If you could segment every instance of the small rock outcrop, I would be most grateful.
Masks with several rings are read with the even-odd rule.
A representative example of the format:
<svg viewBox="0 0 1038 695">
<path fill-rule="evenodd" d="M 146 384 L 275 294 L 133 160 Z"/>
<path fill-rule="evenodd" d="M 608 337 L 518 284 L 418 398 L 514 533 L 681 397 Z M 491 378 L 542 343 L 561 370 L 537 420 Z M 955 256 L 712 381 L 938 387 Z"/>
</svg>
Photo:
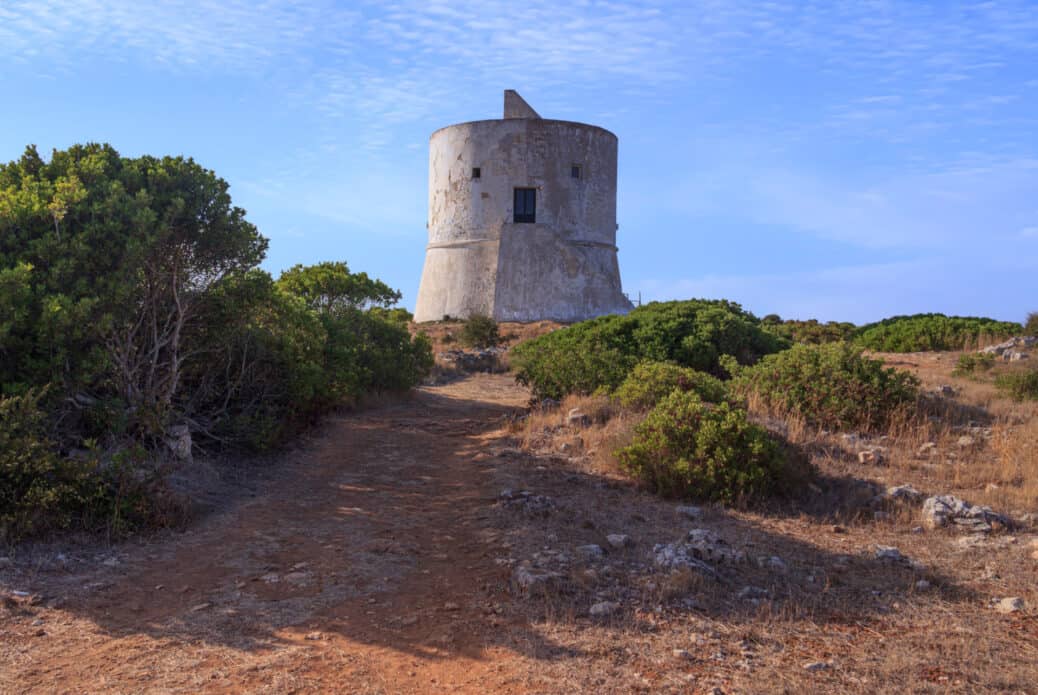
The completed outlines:
<svg viewBox="0 0 1038 695">
<path fill-rule="evenodd" d="M 526 490 L 514 491 L 510 489 L 505 489 L 498 495 L 498 502 L 504 507 L 516 510 L 531 516 L 547 516 L 557 507 L 551 497 L 538 495 Z"/>
<path fill-rule="evenodd" d="M 950 495 L 941 495 L 928 498 L 924 501 L 922 509 L 922 522 L 927 528 L 932 529 L 953 525 L 965 531 L 980 532 L 990 532 L 996 523 L 1009 528 L 1013 524 L 1007 516 L 992 511 L 990 507 L 977 505 L 972 505 L 965 501 Z"/>
<path fill-rule="evenodd" d="M 683 540 L 673 543 L 654 545 L 653 556 L 656 566 L 667 569 L 694 569 L 713 574 L 714 570 L 711 564 L 730 564 L 745 560 L 745 553 L 734 548 L 715 533 L 706 529 L 692 529 Z"/>
<path fill-rule="evenodd" d="M 1038 343 L 1038 337 L 1032 336 L 1018 336 L 1007 340 L 1001 343 L 984 348 L 980 352 L 987 354 L 994 354 L 1006 361 L 1016 361 L 1029 358 L 1029 354 L 1023 350 L 1035 347 Z"/>
</svg>

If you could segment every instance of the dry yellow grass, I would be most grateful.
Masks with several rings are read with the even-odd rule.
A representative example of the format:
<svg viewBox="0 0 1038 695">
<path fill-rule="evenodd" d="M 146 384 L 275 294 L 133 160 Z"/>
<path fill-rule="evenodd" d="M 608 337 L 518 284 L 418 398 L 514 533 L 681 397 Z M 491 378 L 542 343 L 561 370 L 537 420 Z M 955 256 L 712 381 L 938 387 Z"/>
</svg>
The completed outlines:
<svg viewBox="0 0 1038 695">
<path fill-rule="evenodd" d="M 892 365 L 918 374 L 928 395 L 922 413 L 907 412 L 884 433 L 825 433 L 750 403 L 756 419 L 807 450 L 823 478 L 818 494 L 763 509 L 736 510 L 707 507 L 699 522 L 674 517 L 672 504 L 641 492 L 618 469 L 610 453 L 627 442 L 640 416 L 617 411 L 605 422 L 597 414 L 585 428 L 566 425 L 568 409 L 577 408 L 588 414 L 609 412 L 599 397 L 569 397 L 555 410 L 535 411 L 511 429 L 521 447 L 533 456 L 524 479 L 532 490 L 565 498 L 568 519 L 540 521 L 528 548 L 548 537 L 559 547 L 594 541 L 609 532 L 630 533 L 641 546 L 677 538 L 690 526 L 710 528 L 750 554 L 780 556 L 790 570 L 772 574 L 752 564 L 735 567 L 723 584 L 689 572 L 629 576 L 623 580 L 636 598 L 625 603 L 625 611 L 606 621 L 587 620 L 580 608 L 617 588 L 605 576 L 590 585 L 584 578 L 568 612 L 559 596 L 537 625 L 538 632 L 583 656 L 542 668 L 526 682 L 531 688 L 554 692 L 567 690 L 709 692 L 716 686 L 727 692 L 1033 692 L 1038 676 L 1038 543 L 1033 524 L 984 536 L 920 530 L 919 505 L 870 506 L 874 494 L 889 486 L 911 484 L 925 494 L 949 494 L 1018 515 L 1038 512 L 1038 403 L 1013 403 L 995 390 L 991 382 L 1004 365 L 975 380 L 951 375 L 958 354 L 880 355 Z M 1024 598 L 1026 610 L 1006 616 L 991 609 L 990 601 L 1010 595 Z M 587 478 L 588 488 L 548 485 L 544 469 Z M 874 560 L 877 545 L 897 547 L 910 563 L 885 565 Z M 734 596 L 744 584 L 768 588 L 768 598 L 752 606 Z M 863 450 L 882 450 L 880 463 L 860 464 L 857 454 Z M 934 443 L 934 455 L 918 456 L 920 445 Z M 804 669 L 806 663 L 825 663 L 817 672 Z M 933 393 L 947 384 L 955 395 Z"/>
</svg>

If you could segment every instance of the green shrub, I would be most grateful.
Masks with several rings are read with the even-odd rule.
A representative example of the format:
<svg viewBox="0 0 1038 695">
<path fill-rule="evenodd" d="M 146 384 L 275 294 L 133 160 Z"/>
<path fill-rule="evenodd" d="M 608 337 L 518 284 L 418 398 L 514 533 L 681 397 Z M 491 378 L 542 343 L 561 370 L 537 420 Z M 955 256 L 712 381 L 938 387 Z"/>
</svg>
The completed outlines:
<svg viewBox="0 0 1038 695">
<path fill-rule="evenodd" d="M 24 395 L 8 398 L 0 398 L 0 539 L 9 540 L 37 531 L 45 524 L 63 526 L 68 523 L 67 515 L 55 516 L 55 510 L 61 511 L 75 494 L 75 489 L 44 431 L 44 416 L 39 407 L 40 393 L 31 390 Z"/>
<path fill-rule="evenodd" d="M 820 346 L 798 345 L 785 352 L 765 357 L 758 364 L 742 370 L 734 381 L 733 389 L 745 396 L 755 395 L 768 407 L 786 413 L 800 415 L 808 424 L 833 429 L 848 428 L 877 429 L 886 426 L 895 412 L 914 403 L 917 397 L 919 381 L 909 373 L 885 367 L 881 361 L 864 357 L 859 348 L 843 343 L 834 343 Z"/>
<path fill-rule="evenodd" d="M 1028 314 L 1023 330 L 1023 334 L 1029 336 L 1038 336 L 1038 312 L 1032 312 Z"/>
<path fill-rule="evenodd" d="M 795 461 L 793 454 L 761 427 L 749 423 L 745 412 L 726 403 L 713 407 L 704 403 L 692 392 L 675 391 L 661 401 L 637 427 L 632 444 L 615 452 L 621 467 L 641 481 L 651 490 L 662 495 L 734 503 L 744 502 L 770 493 L 789 490 L 806 472 L 804 461 Z"/>
<path fill-rule="evenodd" d="M 1031 400 L 1038 400 L 1038 368 L 1025 371 L 1009 372 L 996 377 L 995 384 L 998 389 L 1004 392 L 1016 401 Z"/>
<path fill-rule="evenodd" d="M 589 394 L 600 388 L 615 390 L 640 361 L 670 362 L 720 376 L 719 358 L 725 354 L 733 355 L 743 364 L 751 364 L 763 355 L 776 352 L 789 346 L 788 341 L 764 330 L 757 318 L 734 303 L 723 300 L 689 300 L 677 302 L 652 303 L 636 308 L 628 314 L 602 317 L 579 323 L 523 343 L 512 349 L 510 360 L 519 382 L 532 388 L 536 398 L 560 398 L 569 393 Z"/>
<path fill-rule="evenodd" d="M 964 353 L 958 358 L 956 367 L 953 371 L 953 374 L 960 376 L 970 375 L 979 370 L 984 371 L 990 370 L 994 366 L 995 360 L 995 355 L 990 353 Z"/>
<path fill-rule="evenodd" d="M 460 332 L 460 342 L 464 345 L 477 348 L 487 348 L 495 346 L 501 341 L 497 323 L 492 317 L 481 315 L 471 315 L 464 323 Z"/>
<path fill-rule="evenodd" d="M 1020 333 L 1023 329 L 1019 323 L 997 321 L 989 318 L 967 317 L 951 317 L 940 314 L 920 314 L 909 316 L 896 316 L 859 328 L 854 341 L 866 349 L 888 352 L 908 352 L 958 350 L 974 346 L 980 342 L 1000 340 Z"/>
<path fill-rule="evenodd" d="M 144 525 L 159 525 L 179 508 L 179 500 L 174 499 L 157 475 L 144 473 L 139 461 L 132 461 L 128 452 L 119 452 L 103 465 L 94 454 L 78 460 L 61 457 L 46 434 L 46 415 L 40 408 L 41 392 L 31 390 L 23 395 L 0 399 L 0 542 L 10 542 L 75 525 L 87 529 L 106 528 L 111 534 L 120 535 Z"/>
<path fill-rule="evenodd" d="M 0 522 L 10 536 L 74 523 L 84 527 L 102 526 L 117 532 L 141 524 L 162 523 L 175 511 L 159 467 L 170 428 L 190 423 L 193 440 L 208 449 L 244 445 L 262 449 L 279 444 L 322 413 L 374 391 L 403 390 L 417 384 L 432 366 L 431 346 L 424 336 L 410 338 L 407 311 L 393 307 L 401 293 L 339 261 L 290 268 L 276 281 L 259 267 L 269 243 L 231 201 L 228 183 L 189 158 L 124 157 L 107 145 L 89 144 L 55 152 L 47 162 L 30 146 L 19 160 L 0 165 L 0 395 L 18 395 L 3 402 L 0 439 Z M 91 439 L 91 455 L 65 459 L 56 452 L 80 449 Z M 44 401 L 37 396 L 48 383 L 51 387 Z"/>
<path fill-rule="evenodd" d="M 676 390 L 691 391 L 707 402 L 720 403 L 727 398 L 727 388 L 722 381 L 706 373 L 669 363 L 659 362 L 644 362 L 637 365 L 631 373 L 615 391 L 614 395 L 623 407 L 634 410 L 647 410 L 653 407 L 663 398 Z"/>
<path fill-rule="evenodd" d="M 783 321 L 775 315 L 770 315 L 762 319 L 762 323 L 767 330 L 794 343 L 819 344 L 846 341 L 851 339 L 857 329 L 853 323 L 830 321 L 822 324 L 817 319 L 801 320 L 787 320 Z"/>
</svg>

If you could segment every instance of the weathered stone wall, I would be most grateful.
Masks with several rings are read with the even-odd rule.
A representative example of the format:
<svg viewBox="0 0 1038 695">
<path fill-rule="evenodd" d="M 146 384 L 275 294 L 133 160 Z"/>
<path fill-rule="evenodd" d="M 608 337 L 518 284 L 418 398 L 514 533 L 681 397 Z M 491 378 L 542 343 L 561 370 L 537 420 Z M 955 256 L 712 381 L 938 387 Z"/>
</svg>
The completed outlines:
<svg viewBox="0 0 1038 695">
<path fill-rule="evenodd" d="M 415 314 L 417 322 L 482 313 L 500 320 L 529 321 L 544 319 L 571 321 L 630 310 L 630 304 L 622 294 L 615 247 L 616 215 L 617 139 L 613 134 L 596 126 L 535 118 L 512 118 L 458 124 L 436 131 L 430 140 L 428 248 Z M 513 223 L 513 188 L 530 187 L 537 189 L 537 224 Z M 581 166 L 581 178 L 571 177 L 571 166 Z M 480 168 L 480 178 L 471 176 L 475 167 Z"/>
</svg>

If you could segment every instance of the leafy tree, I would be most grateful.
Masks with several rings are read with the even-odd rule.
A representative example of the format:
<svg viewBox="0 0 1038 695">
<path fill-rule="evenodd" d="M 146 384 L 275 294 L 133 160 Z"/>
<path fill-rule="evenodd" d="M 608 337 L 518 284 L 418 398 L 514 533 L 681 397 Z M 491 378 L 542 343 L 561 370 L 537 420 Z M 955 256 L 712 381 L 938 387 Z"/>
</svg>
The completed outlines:
<svg viewBox="0 0 1038 695">
<path fill-rule="evenodd" d="M 1038 312 L 1030 312 L 1027 317 L 1023 331 L 1025 335 L 1032 336 L 1038 336 Z"/>
<path fill-rule="evenodd" d="M 157 437 L 171 418 L 186 362 L 193 356 L 187 345 L 201 297 L 226 276 L 255 266 L 263 257 L 267 243 L 230 200 L 227 183 L 193 161 L 182 157 L 121 157 L 111 146 L 90 144 L 55 152 L 48 163 L 30 146 L 20 160 L 0 166 L 0 272 L 21 274 L 23 289 L 15 294 L 0 292 L 0 315 L 15 317 L 5 322 L 4 363 L 0 368 L 0 381 L 8 392 L 39 384 L 59 384 L 58 394 L 93 394 L 113 388 L 133 415 L 133 427 Z"/>
<path fill-rule="evenodd" d="M 175 507 L 157 467 L 149 464 L 173 425 L 187 425 L 196 442 L 263 448 L 277 445 L 325 411 L 372 391 L 411 388 L 432 368 L 431 345 L 423 336 L 412 339 L 400 314 L 389 308 L 400 293 L 340 262 L 293 268 L 278 283 L 258 267 L 268 243 L 230 200 L 227 183 L 188 158 L 122 157 L 111 146 L 90 144 L 57 151 L 45 162 L 31 146 L 18 161 L 0 165 L 0 536 L 103 519 L 110 529 L 125 529 L 138 524 L 166 523 Z M 89 459 L 62 457 L 61 451 L 89 448 Z"/>
<path fill-rule="evenodd" d="M 312 266 L 297 265 L 283 272 L 278 280 L 278 285 L 284 290 L 302 298 L 309 308 L 328 313 L 334 313 L 349 309 L 367 309 L 373 307 L 389 308 L 401 299 L 401 293 L 362 272 L 352 273 L 345 262 L 323 262 Z"/>
</svg>

